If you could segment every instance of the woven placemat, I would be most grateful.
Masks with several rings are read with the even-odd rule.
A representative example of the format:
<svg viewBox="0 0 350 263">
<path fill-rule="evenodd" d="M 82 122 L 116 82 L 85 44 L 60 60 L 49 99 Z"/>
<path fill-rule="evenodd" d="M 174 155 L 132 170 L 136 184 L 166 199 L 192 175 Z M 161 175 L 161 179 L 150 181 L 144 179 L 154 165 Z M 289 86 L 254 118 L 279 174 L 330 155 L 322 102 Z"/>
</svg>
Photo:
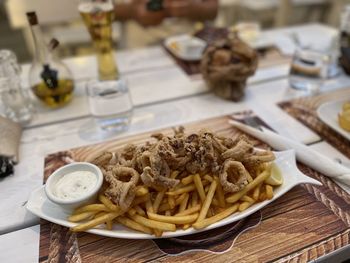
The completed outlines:
<svg viewBox="0 0 350 263">
<path fill-rule="evenodd" d="M 279 103 L 280 107 L 289 114 L 296 119 L 318 134 L 322 139 L 326 141 L 342 153 L 347 157 L 350 158 L 350 141 L 335 131 L 320 120 L 317 115 L 317 111 L 318 107 L 327 102 L 331 101 L 340 100 L 346 98 L 350 98 L 350 89 L 343 89 L 339 90 L 330 92 L 315 96 L 309 97 L 303 97 Z"/>
<path fill-rule="evenodd" d="M 261 68 L 283 64 L 290 62 L 290 57 L 286 56 L 281 53 L 277 47 L 273 46 L 268 46 L 261 48 L 257 49 L 259 57 L 259 63 L 258 67 Z M 228 31 L 226 28 L 206 27 L 195 34 L 195 36 L 204 40 L 209 44 L 219 39 L 224 38 L 228 36 Z M 165 49 L 183 71 L 188 75 L 195 75 L 200 74 L 200 61 L 189 61 L 183 60 L 174 55 L 164 44 L 163 46 Z"/>
</svg>

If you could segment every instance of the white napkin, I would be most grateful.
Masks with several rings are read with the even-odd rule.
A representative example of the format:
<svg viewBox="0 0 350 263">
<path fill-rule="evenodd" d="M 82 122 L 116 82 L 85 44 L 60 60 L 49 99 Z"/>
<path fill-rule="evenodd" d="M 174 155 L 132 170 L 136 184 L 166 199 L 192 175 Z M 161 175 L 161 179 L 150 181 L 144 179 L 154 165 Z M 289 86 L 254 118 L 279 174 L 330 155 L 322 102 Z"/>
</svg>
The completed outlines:
<svg viewBox="0 0 350 263">
<path fill-rule="evenodd" d="M 268 144 L 275 149 L 280 150 L 294 149 L 296 153 L 297 159 L 301 162 L 309 166 L 315 170 L 323 174 L 347 185 L 350 186 L 350 169 L 334 161 L 305 145 L 282 136 L 275 133 L 267 129 L 261 131 L 236 121 L 230 119 L 229 123 L 240 130 Z"/>
</svg>

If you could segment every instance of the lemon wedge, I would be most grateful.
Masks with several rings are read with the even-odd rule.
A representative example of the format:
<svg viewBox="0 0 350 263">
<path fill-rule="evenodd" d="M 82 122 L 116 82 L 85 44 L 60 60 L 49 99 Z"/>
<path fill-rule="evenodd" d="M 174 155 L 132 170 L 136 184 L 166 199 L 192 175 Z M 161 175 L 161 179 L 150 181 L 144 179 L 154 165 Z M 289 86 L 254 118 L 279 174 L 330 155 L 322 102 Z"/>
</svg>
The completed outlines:
<svg viewBox="0 0 350 263">
<path fill-rule="evenodd" d="M 340 127 L 344 129 L 345 130 L 350 132 L 350 115 L 346 115 L 342 113 L 338 114 L 338 120 Z"/>
<path fill-rule="evenodd" d="M 342 107 L 342 113 L 341 111 L 338 115 L 338 122 L 341 128 L 349 132 L 350 132 L 350 102 L 345 102 Z"/>
<path fill-rule="evenodd" d="M 270 177 L 268 177 L 265 181 L 265 183 L 274 186 L 278 186 L 283 184 L 283 177 L 281 172 L 279 168 L 276 164 L 272 163 L 271 168 L 271 173 Z"/>
</svg>

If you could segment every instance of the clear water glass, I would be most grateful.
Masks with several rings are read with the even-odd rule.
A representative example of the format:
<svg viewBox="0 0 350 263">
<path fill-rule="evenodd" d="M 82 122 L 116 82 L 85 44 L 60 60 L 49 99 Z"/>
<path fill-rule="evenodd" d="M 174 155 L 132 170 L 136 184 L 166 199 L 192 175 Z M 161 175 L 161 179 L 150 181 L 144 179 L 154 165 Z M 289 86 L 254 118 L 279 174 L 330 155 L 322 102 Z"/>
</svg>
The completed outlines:
<svg viewBox="0 0 350 263">
<path fill-rule="evenodd" d="M 94 80 L 87 83 L 87 91 L 90 110 L 97 126 L 106 131 L 122 131 L 127 129 L 129 125 L 132 114 L 133 107 L 132 102 L 126 81 L 122 78 L 117 80 L 110 80 L 104 81 Z"/>
<path fill-rule="evenodd" d="M 328 74 L 329 58 L 327 54 L 309 49 L 298 48 L 295 53 L 292 60 L 291 65 L 289 76 L 289 82 L 291 87 L 295 89 L 312 93 L 317 93 L 322 85 Z"/>
</svg>

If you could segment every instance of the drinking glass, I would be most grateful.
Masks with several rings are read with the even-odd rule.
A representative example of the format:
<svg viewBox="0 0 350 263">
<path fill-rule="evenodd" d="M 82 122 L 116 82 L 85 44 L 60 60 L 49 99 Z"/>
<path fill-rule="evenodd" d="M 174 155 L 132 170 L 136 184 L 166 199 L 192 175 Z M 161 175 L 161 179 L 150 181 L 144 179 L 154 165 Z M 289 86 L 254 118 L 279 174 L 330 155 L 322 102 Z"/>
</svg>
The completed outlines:
<svg viewBox="0 0 350 263">
<path fill-rule="evenodd" d="M 1 107 L 0 111 L 2 111 L 6 117 L 10 119 L 23 125 L 29 123 L 32 117 L 33 113 L 33 105 L 30 99 L 29 92 L 22 88 L 21 83 L 20 75 L 21 69 L 18 63 L 15 55 L 12 51 L 8 50 L 0 50 L 0 101 Z"/>
<path fill-rule="evenodd" d="M 110 80 L 117 79 L 119 75 L 118 69 L 115 60 L 113 48 L 112 37 L 112 23 L 114 19 L 114 8 L 112 0 L 80 0 L 79 3 L 78 9 L 89 32 L 95 49 L 97 54 L 98 70 L 100 80 Z"/>
<path fill-rule="evenodd" d="M 122 130 L 129 125 L 131 115 L 133 106 L 128 89 L 126 82 L 123 78 L 118 80 L 100 81 L 96 80 L 92 81 L 87 84 L 87 91 L 89 104 L 91 113 L 95 119 L 97 124 L 104 130 Z"/>
<path fill-rule="evenodd" d="M 93 120 L 86 124 L 81 130 L 80 134 L 83 139 L 90 140 L 102 140 L 113 136 L 128 129 L 133 111 L 133 106 L 129 91 L 127 86 L 127 82 L 123 79 L 119 79 L 117 80 L 110 80 L 106 81 L 92 80 L 87 83 L 86 88 L 90 112 L 93 117 Z"/>
<path fill-rule="evenodd" d="M 318 92 L 328 74 L 329 56 L 325 53 L 305 48 L 298 48 L 295 53 L 292 60 L 291 65 L 289 76 L 289 82 L 292 88 L 299 90 L 305 91 L 310 93 L 314 93 Z"/>
</svg>

